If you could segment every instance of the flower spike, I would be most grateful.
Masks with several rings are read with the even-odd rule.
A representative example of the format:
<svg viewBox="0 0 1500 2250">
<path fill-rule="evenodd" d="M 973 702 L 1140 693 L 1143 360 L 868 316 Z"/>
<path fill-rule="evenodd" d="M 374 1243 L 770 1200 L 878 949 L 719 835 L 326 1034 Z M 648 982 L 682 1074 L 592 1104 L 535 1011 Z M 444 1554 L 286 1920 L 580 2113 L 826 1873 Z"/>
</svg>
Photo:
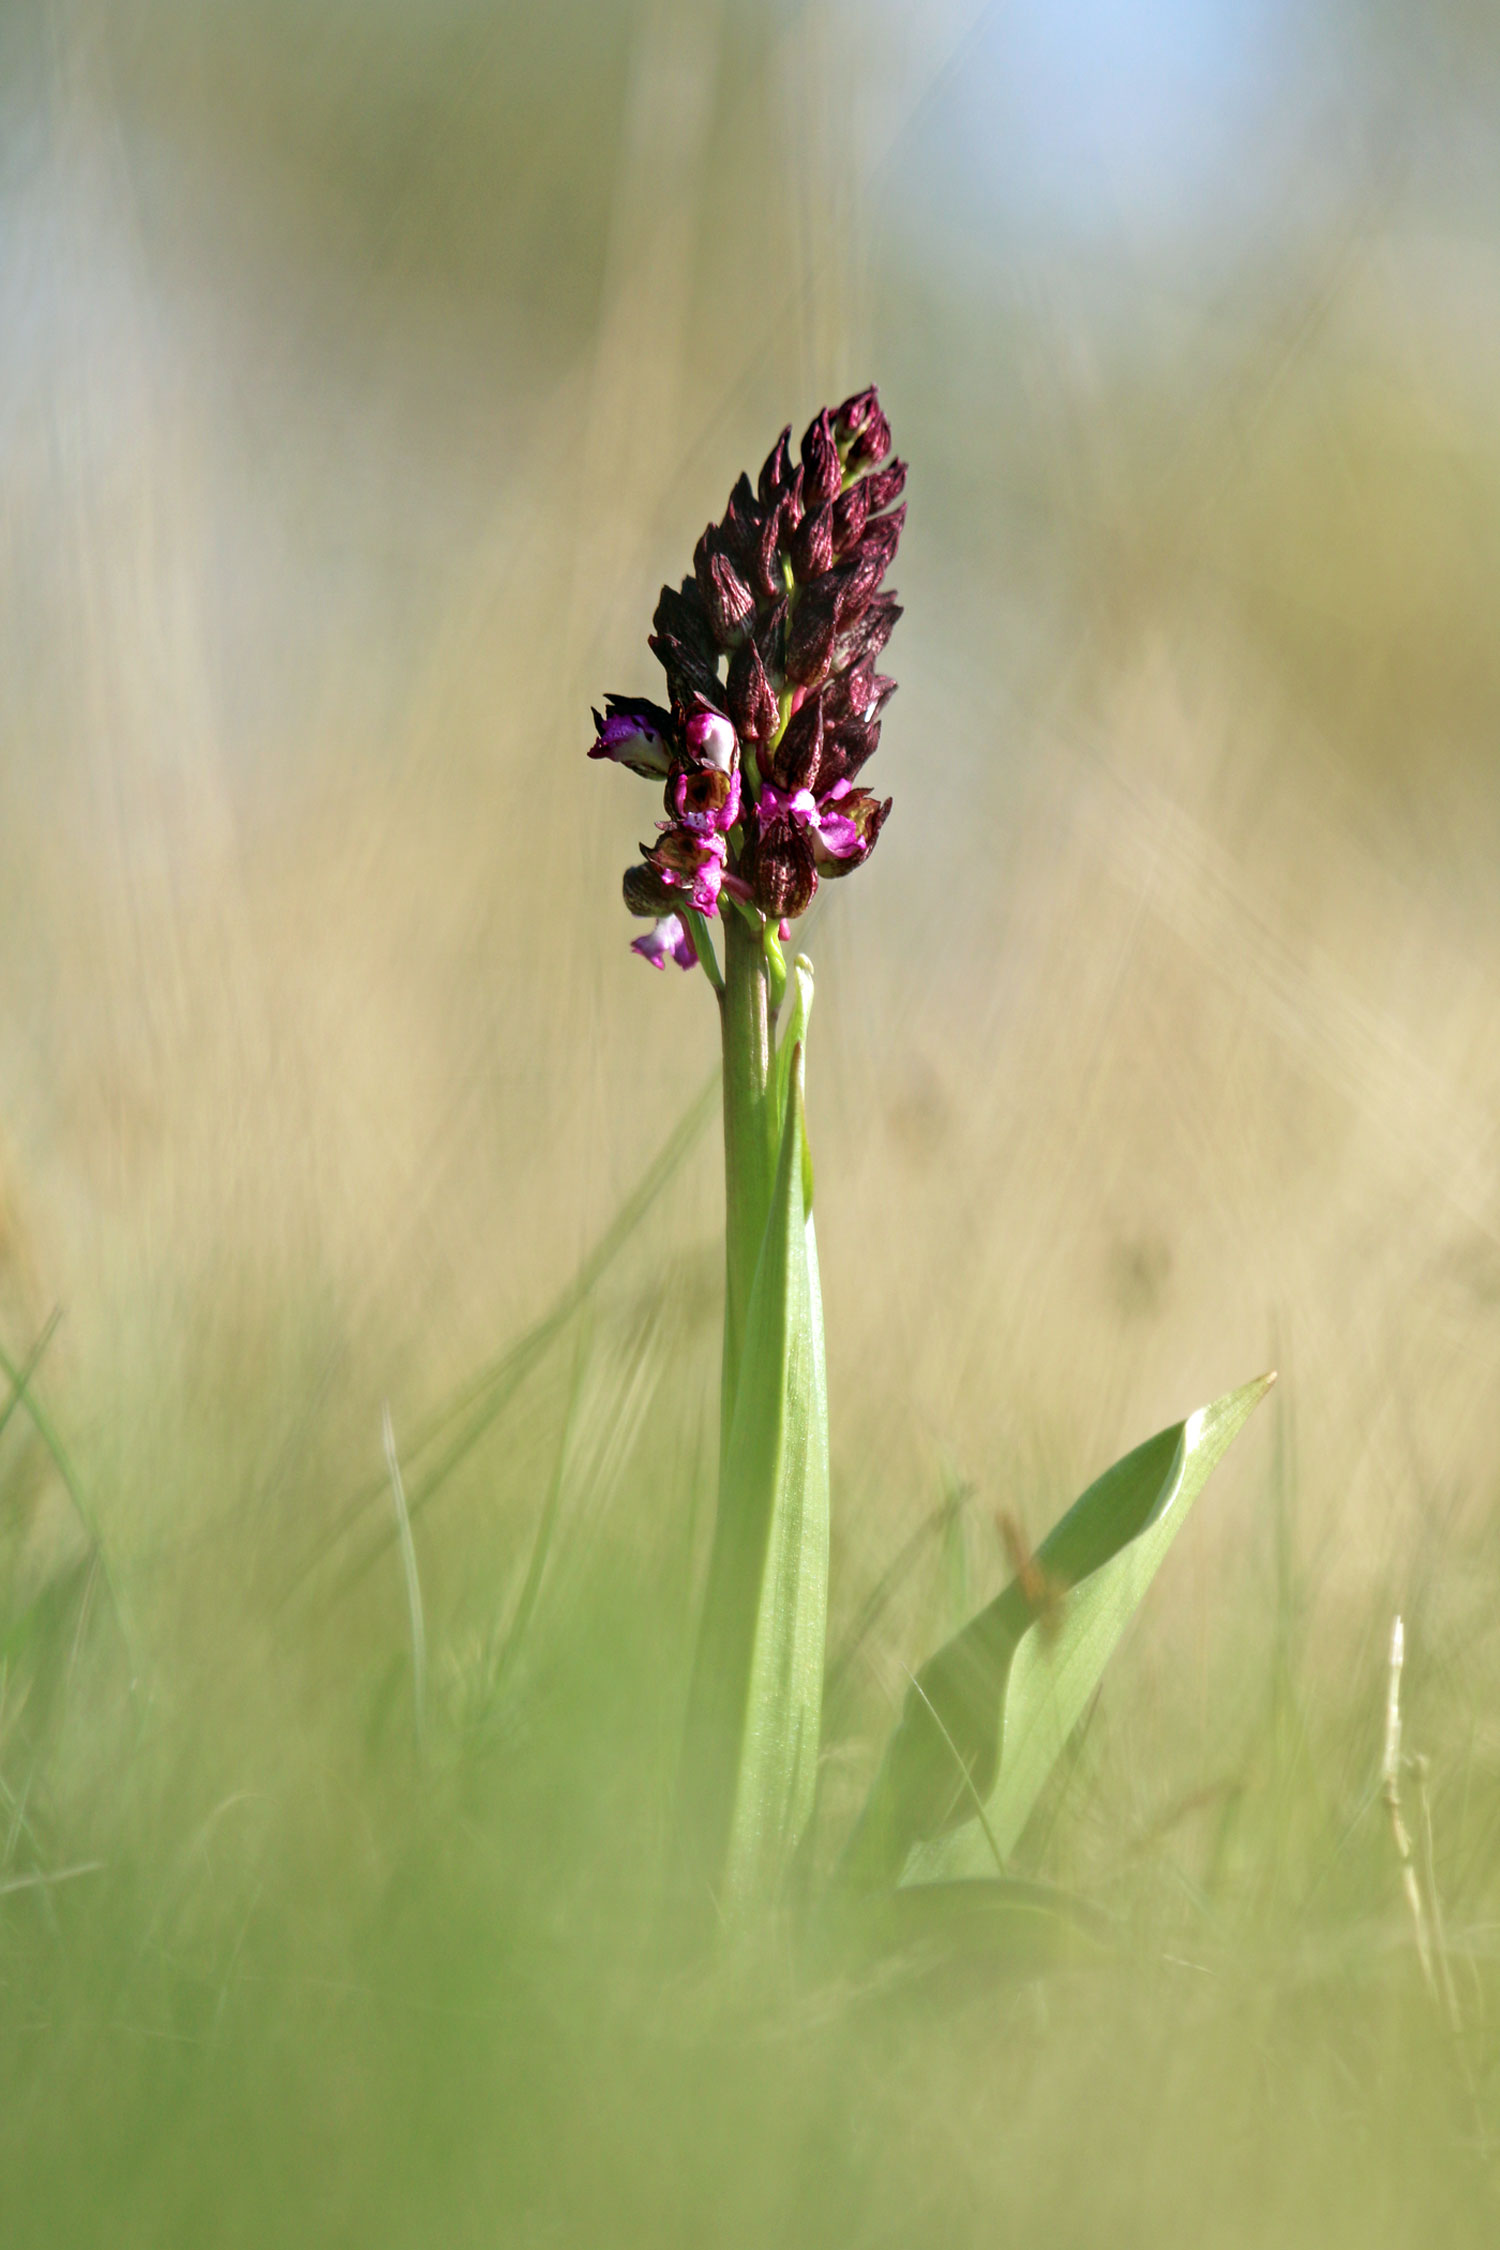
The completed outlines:
<svg viewBox="0 0 1500 2250">
<path fill-rule="evenodd" d="M 625 880 L 626 906 L 654 924 L 632 949 L 660 968 L 669 956 L 687 968 L 697 956 L 683 914 L 713 917 L 727 894 L 738 914 L 782 928 L 807 909 L 822 877 L 843 877 L 869 857 L 891 806 L 856 781 L 879 743 L 881 716 L 895 683 L 874 669 L 901 611 L 884 584 L 904 527 L 905 463 L 890 457 L 892 433 L 872 385 L 814 416 L 794 453 L 789 425 L 777 439 L 755 479 L 739 477 L 721 520 L 704 529 L 688 576 L 662 590 L 648 643 L 666 671 L 668 705 L 610 695 L 590 754 L 664 783 L 664 820 Z"/>
</svg>

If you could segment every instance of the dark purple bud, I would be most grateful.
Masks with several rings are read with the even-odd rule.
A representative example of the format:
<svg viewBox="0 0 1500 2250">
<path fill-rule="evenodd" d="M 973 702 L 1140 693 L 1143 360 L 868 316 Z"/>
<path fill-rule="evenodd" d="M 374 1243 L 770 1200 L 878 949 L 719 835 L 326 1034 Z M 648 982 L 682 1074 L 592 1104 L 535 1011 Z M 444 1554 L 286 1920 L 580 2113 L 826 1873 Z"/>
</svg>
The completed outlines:
<svg viewBox="0 0 1500 2250">
<path fill-rule="evenodd" d="M 741 738 L 760 742 L 768 740 L 775 731 L 780 717 L 778 698 L 771 685 L 758 648 L 753 640 L 747 640 L 733 656 L 728 675 L 727 694 L 730 715 Z"/>
<path fill-rule="evenodd" d="M 868 663 L 837 673 L 824 691 L 826 722 L 867 721 L 876 718 L 895 689 L 895 682 L 874 673 L 872 664 Z"/>
<path fill-rule="evenodd" d="M 849 446 L 846 458 L 848 469 L 852 472 L 864 467 L 876 465 L 884 460 L 891 448 L 891 433 L 888 421 L 877 405 Z"/>
<path fill-rule="evenodd" d="M 696 646 L 688 647 L 671 635 L 658 633 L 649 637 L 648 645 L 666 670 L 669 689 L 674 705 L 687 709 L 702 701 L 716 706 L 722 693 L 713 658 L 703 656 Z"/>
<path fill-rule="evenodd" d="M 872 384 L 864 390 L 849 397 L 835 410 L 832 419 L 834 434 L 841 447 L 847 447 L 867 426 L 873 417 L 879 414 L 878 389 Z"/>
<path fill-rule="evenodd" d="M 694 581 L 705 618 L 712 632 L 712 562 L 720 551 L 719 527 L 711 522 L 700 536 L 695 546 L 693 556 Z"/>
<path fill-rule="evenodd" d="M 903 460 L 896 459 L 862 479 L 859 488 L 865 490 L 869 497 L 869 510 L 872 515 L 889 506 L 900 497 L 905 485 L 907 474 L 907 465 Z"/>
<path fill-rule="evenodd" d="M 653 626 L 658 634 L 669 636 L 688 648 L 696 648 L 709 659 L 714 653 L 707 613 L 694 578 L 683 579 L 681 590 L 663 586 L 653 619 Z"/>
<path fill-rule="evenodd" d="M 888 569 L 895 556 L 906 517 L 905 503 L 888 513 L 869 520 L 860 542 L 858 553 L 860 563 L 865 564 L 872 558 L 878 558 L 880 576 Z"/>
<path fill-rule="evenodd" d="M 819 790 L 825 752 L 825 726 L 822 695 L 812 695 L 787 721 L 787 729 L 776 746 L 776 787 L 793 795 L 798 790 Z"/>
<path fill-rule="evenodd" d="M 727 556 L 714 553 L 708 565 L 709 585 L 705 592 L 705 600 L 713 632 L 720 646 L 727 648 L 739 639 L 739 629 L 754 610 L 755 604 L 751 590 Z"/>
<path fill-rule="evenodd" d="M 790 551 L 795 576 L 804 584 L 829 570 L 833 564 L 835 545 L 833 506 L 826 504 L 804 517 L 791 538 Z"/>
<path fill-rule="evenodd" d="M 878 747 L 880 728 L 878 719 L 846 718 L 827 729 L 822 770 L 824 782 L 837 777 L 852 780 Z"/>
<path fill-rule="evenodd" d="M 759 500 L 767 506 L 791 484 L 792 462 L 790 449 L 791 425 L 786 425 L 761 469 L 758 482 Z"/>
<path fill-rule="evenodd" d="M 877 553 L 866 555 L 857 551 L 841 568 L 838 574 L 841 625 L 846 632 L 864 612 L 877 592 L 884 573 L 884 566 Z"/>
<path fill-rule="evenodd" d="M 751 880 L 756 902 L 769 917 L 792 919 L 802 914 L 810 903 L 818 884 L 811 841 L 805 832 L 780 823 L 772 834 L 762 839 L 756 847 Z"/>
<path fill-rule="evenodd" d="M 750 571 L 757 549 L 762 513 L 747 476 L 742 473 L 731 495 L 719 533 L 719 545 L 743 572 Z"/>
<path fill-rule="evenodd" d="M 873 662 L 887 643 L 902 610 L 893 593 L 881 593 L 874 596 L 852 630 L 841 638 L 841 652 L 845 665 L 850 669 L 861 668 Z"/>
<path fill-rule="evenodd" d="M 828 671 L 838 627 L 837 588 L 825 579 L 809 589 L 792 614 L 787 641 L 786 678 L 796 685 L 811 686 L 819 681 Z"/>
<path fill-rule="evenodd" d="M 804 502 L 810 512 L 833 500 L 840 491 L 843 475 L 843 465 L 833 433 L 832 416 L 825 408 L 809 426 L 802 439 L 801 452 L 804 476 Z"/>
<path fill-rule="evenodd" d="M 753 638 L 773 693 L 779 695 L 786 680 L 786 645 L 790 605 L 783 597 L 757 627 Z"/>
<path fill-rule="evenodd" d="M 860 541 L 870 512 L 869 480 L 861 480 L 842 493 L 833 506 L 832 517 L 833 546 L 835 554 L 844 555 Z"/>
<path fill-rule="evenodd" d="M 774 602 L 782 598 L 787 590 L 782 563 L 781 545 L 785 522 L 784 502 L 778 501 L 760 525 L 757 538 L 757 549 L 750 575 L 752 586 L 763 601 Z"/>
<path fill-rule="evenodd" d="M 777 789 L 789 794 L 804 789 L 817 790 L 823 765 L 825 729 L 821 697 L 813 695 L 807 698 L 791 718 L 774 756 L 774 779 Z"/>
<path fill-rule="evenodd" d="M 671 912 L 675 904 L 672 891 L 653 867 L 643 864 L 629 867 L 625 870 L 622 887 L 625 906 L 632 915 L 643 918 L 655 918 Z"/>
</svg>

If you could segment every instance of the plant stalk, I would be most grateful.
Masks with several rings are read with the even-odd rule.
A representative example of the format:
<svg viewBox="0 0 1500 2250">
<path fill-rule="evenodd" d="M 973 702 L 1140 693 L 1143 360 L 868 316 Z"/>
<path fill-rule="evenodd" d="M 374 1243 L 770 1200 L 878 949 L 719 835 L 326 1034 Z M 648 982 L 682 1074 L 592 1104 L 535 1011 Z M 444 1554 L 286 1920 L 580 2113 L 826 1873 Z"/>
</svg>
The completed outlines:
<svg viewBox="0 0 1500 2250">
<path fill-rule="evenodd" d="M 734 1410 L 750 1294 L 769 1209 L 778 1135 L 771 1069 L 771 1035 L 767 965 L 759 934 L 738 915 L 727 915 L 723 923 L 725 947 L 724 989 L 719 1001 L 722 1033 L 726 1233 L 726 1278 L 721 1394 L 720 1482 Z"/>
</svg>

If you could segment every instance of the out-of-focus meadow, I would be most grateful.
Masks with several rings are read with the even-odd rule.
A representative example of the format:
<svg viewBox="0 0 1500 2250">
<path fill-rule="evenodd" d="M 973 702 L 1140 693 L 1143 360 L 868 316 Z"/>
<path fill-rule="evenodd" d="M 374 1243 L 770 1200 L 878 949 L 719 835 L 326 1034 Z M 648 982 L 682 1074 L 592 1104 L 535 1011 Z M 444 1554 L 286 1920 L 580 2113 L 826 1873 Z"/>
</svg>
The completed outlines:
<svg viewBox="0 0 1500 2250">
<path fill-rule="evenodd" d="M 36 1387 L 0 1430 L 0 2221 L 5 2242 L 1400 2242 L 1494 2240 L 1500 1817 L 1500 633 L 1500 37 L 1479 10 L 854 1 L 15 2 L 0 13 L 0 1341 Z M 656 1972 L 649 1914 L 715 1440 L 720 1214 L 708 993 L 633 960 L 617 880 L 656 811 L 645 785 L 583 758 L 602 691 L 656 692 L 645 636 L 657 590 L 778 429 L 875 378 L 912 471 L 880 780 L 896 807 L 871 867 L 821 898 L 803 937 L 819 973 L 809 1072 L 833 1415 L 835 1649 L 867 1627 L 835 1684 L 826 1830 L 849 1816 L 912 1665 L 1006 1573 L 997 1509 L 1036 1536 L 1106 1460 L 1272 1362 L 1283 1381 L 1183 1536 L 1025 1856 L 1120 1912 L 1127 1962 L 1050 1979 L 713 1990 Z M 1423 1993 L 1378 1784 L 1387 1633 L 1406 1613 L 1410 1746 L 1424 1754 L 1460 2033 Z M 428 1661 L 415 1742 L 408 1607 L 380 1441 L 386 1400 L 412 1492 Z M 695 1102 L 702 1127 L 614 1257 L 587 1262 Z"/>
</svg>

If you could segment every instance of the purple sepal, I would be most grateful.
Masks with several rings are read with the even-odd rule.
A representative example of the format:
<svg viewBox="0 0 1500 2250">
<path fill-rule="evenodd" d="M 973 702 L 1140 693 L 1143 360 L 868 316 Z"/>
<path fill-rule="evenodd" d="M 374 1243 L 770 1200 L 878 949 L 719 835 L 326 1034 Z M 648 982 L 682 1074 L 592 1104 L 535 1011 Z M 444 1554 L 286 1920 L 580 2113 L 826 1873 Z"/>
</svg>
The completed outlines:
<svg viewBox="0 0 1500 2250">
<path fill-rule="evenodd" d="M 608 696 L 605 716 L 593 711 L 597 739 L 587 754 L 592 758 L 607 758 L 649 779 L 662 777 L 669 771 L 673 755 L 669 735 L 672 715 L 643 699 Z"/>
</svg>

